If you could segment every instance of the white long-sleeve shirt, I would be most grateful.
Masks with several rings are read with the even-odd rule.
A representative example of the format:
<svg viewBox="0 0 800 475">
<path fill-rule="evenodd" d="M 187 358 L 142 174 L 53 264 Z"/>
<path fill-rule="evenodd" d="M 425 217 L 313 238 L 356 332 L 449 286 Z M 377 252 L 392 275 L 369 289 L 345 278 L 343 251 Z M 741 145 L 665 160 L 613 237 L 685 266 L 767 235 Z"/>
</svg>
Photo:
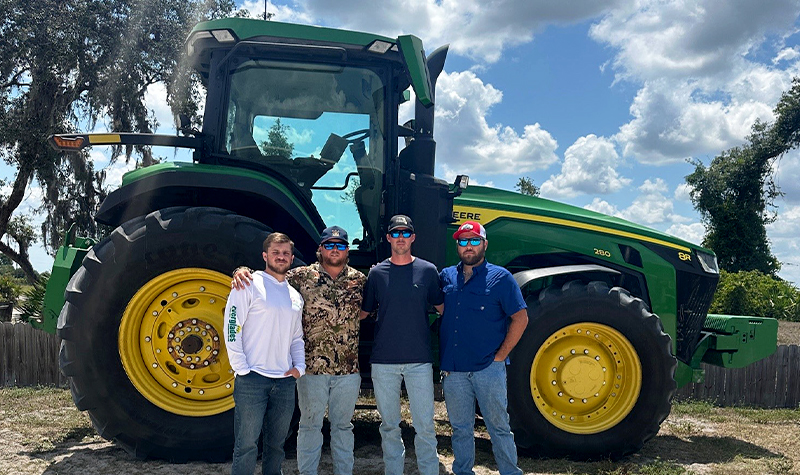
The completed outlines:
<svg viewBox="0 0 800 475">
<path fill-rule="evenodd" d="M 244 375 L 252 371 L 269 378 L 283 378 L 292 367 L 297 368 L 302 376 L 305 372 L 305 353 L 302 326 L 302 311 L 304 303 L 302 296 L 284 280 L 280 282 L 266 272 L 256 271 L 252 284 L 241 290 L 233 289 L 229 295 L 225 311 L 226 319 L 224 339 L 231 367 L 237 375 Z"/>
</svg>

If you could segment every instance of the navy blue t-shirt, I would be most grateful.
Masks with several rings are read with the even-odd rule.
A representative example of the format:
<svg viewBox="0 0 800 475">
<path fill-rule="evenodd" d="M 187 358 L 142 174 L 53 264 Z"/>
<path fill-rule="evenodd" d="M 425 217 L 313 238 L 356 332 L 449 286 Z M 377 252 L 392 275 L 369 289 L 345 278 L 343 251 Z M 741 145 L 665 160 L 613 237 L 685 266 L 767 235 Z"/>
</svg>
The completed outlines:
<svg viewBox="0 0 800 475">
<path fill-rule="evenodd" d="M 373 267 L 368 274 L 362 308 L 366 313 L 378 309 L 371 363 L 389 364 L 432 363 L 428 314 L 429 306 L 443 304 L 444 296 L 439 285 L 438 271 L 432 263 L 416 257 L 411 263 L 404 265 L 396 265 L 387 259 Z"/>
</svg>

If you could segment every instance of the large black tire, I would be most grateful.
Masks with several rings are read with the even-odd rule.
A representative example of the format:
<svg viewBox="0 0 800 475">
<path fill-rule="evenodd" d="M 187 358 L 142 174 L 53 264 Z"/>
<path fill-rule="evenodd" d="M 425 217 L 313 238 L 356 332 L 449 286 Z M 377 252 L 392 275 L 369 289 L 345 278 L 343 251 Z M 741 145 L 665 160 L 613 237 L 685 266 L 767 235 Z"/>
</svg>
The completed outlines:
<svg viewBox="0 0 800 475">
<path fill-rule="evenodd" d="M 192 460 L 222 461 L 231 456 L 233 444 L 232 376 L 222 340 L 227 333 L 223 318 L 231 271 L 240 264 L 262 269 L 261 244 L 271 230 L 259 222 L 222 209 L 176 207 L 157 211 L 124 223 L 91 250 L 69 283 L 66 292 L 66 302 L 59 317 L 58 333 L 62 340 L 60 359 L 61 371 L 68 377 L 73 398 L 78 408 L 88 412 L 94 426 L 103 437 L 116 442 L 137 458 L 159 458 L 177 462 Z M 181 343 L 176 337 L 180 333 L 178 326 L 187 331 Z M 150 371 L 151 364 L 162 368 Z"/>
<path fill-rule="evenodd" d="M 671 339 L 663 330 L 660 319 L 649 311 L 645 304 L 621 288 L 610 288 L 603 282 L 582 283 L 575 281 L 560 287 L 550 287 L 528 303 L 529 325 L 512 355 L 508 375 L 509 411 L 517 445 L 524 451 L 541 456 L 554 457 L 566 456 L 576 459 L 618 458 L 638 450 L 658 432 L 660 425 L 670 412 L 672 397 L 676 390 L 674 374 L 677 363 L 671 352 Z"/>
</svg>

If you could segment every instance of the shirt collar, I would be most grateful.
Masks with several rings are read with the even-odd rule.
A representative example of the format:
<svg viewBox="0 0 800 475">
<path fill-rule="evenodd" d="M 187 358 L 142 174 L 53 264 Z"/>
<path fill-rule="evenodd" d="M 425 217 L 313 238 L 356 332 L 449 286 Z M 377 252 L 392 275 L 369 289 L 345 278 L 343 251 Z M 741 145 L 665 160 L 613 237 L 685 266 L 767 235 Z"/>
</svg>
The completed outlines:
<svg viewBox="0 0 800 475">
<path fill-rule="evenodd" d="M 473 276 L 474 276 L 482 272 L 486 269 L 487 265 L 487 261 L 485 257 L 484 258 L 482 263 L 478 265 L 473 267 Z M 462 261 L 457 264 L 457 270 L 459 274 L 463 274 L 463 269 L 464 265 Z"/>
</svg>

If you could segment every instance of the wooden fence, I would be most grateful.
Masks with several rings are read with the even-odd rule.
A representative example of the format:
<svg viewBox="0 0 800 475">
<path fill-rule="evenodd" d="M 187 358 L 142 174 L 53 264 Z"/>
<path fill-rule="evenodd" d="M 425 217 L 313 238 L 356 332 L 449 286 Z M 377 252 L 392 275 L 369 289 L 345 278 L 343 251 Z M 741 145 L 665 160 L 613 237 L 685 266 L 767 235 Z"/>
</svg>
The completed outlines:
<svg viewBox="0 0 800 475">
<path fill-rule="evenodd" d="M 773 355 L 744 368 L 728 369 L 702 364 L 705 371 L 705 381 L 701 383 L 692 383 L 678 390 L 676 396 L 678 400 L 688 399 L 705 400 L 723 406 L 746 406 L 768 408 L 797 408 L 800 404 L 800 345 L 781 345 Z"/>
<path fill-rule="evenodd" d="M 59 341 L 56 336 L 36 329 L 27 324 L 0 323 L 0 387 L 9 386 L 57 385 L 62 386 L 66 385 L 66 379 L 61 375 L 58 366 Z"/>
<path fill-rule="evenodd" d="M 705 400 L 724 406 L 733 406 L 737 405 L 770 408 L 797 408 L 800 404 L 800 346 L 795 345 L 787 346 L 783 345 L 771 356 L 742 369 L 726 369 L 703 364 L 706 374 L 704 383 L 691 383 L 677 391 L 676 400 L 690 399 Z M 57 337 L 23 324 L 0 323 L 0 386 L 67 385 L 58 368 L 58 358 L 59 342 Z"/>
</svg>

